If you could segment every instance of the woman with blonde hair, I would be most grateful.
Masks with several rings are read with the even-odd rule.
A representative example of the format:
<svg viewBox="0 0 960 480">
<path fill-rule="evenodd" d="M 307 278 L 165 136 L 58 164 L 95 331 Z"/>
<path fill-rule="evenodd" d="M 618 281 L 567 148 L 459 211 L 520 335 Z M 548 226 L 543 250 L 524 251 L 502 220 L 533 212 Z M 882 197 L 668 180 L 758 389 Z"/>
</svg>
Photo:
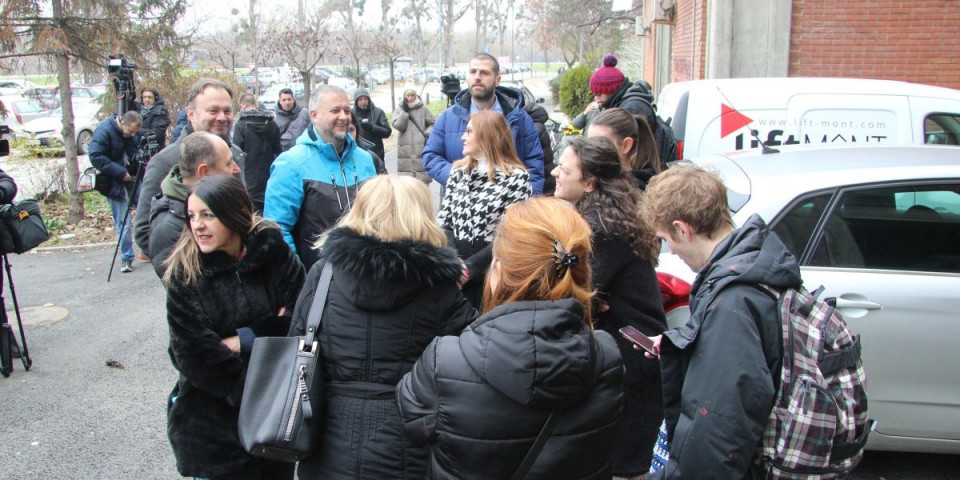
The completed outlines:
<svg viewBox="0 0 960 480">
<path fill-rule="evenodd" d="M 258 336 L 283 336 L 289 328 L 291 312 L 304 279 L 303 266 L 285 242 L 278 227 L 254 214 L 252 202 L 242 183 L 229 175 L 206 176 L 194 186 L 185 203 L 189 222 L 171 256 L 163 279 L 167 289 L 167 315 L 170 337 L 169 354 L 180 376 L 168 402 L 168 434 L 181 476 L 216 479 L 293 479 L 293 465 L 250 456 L 240 444 L 237 431 L 246 370 L 254 338 Z"/>
<path fill-rule="evenodd" d="M 410 445 L 404 435 L 394 396 L 396 384 L 437 335 L 456 335 L 477 316 L 457 287 L 463 267 L 454 250 L 445 247 L 447 237 L 437 224 L 427 185 L 411 176 L 381 175 L 368 180 L 360 189 L 350 212 L 316 244 L 321 249 L 319 261 L 312 267 L 294 313 L 290 335 L 303 335 L 322 269 L 328 262 L 332 267 L 332 280 L 317 335 L 327 396 L 323 419 L 322 443 L 314 454 L 298 464 L 299 479 L 424 478 L 427 449 Z"/>
<path fill-rule="evenodd" d="M 471 115 L 462 137 L 464 158 L 454 163 L 445 188 L 439 220 L 441 226 L 467 266 L 470 280 L 464 285 L 464 295 L 479 308 L 483 292 L 482 286 L 490 260 L 490 250 L 486 248 L 492 239 L 500 218 L 508 206 L 531 195 L 532 190 L 529 173 L 516 154 L 511 132 L 503 115 L 493 111 L 482 111 Z"/>
<path fill-rule="evenodd" d="M 486 282 L 483 315 L 456 337 L 436 338 L 396 390 L 406 433 L 412 441 L 430 445 L 431 455 L 427 478 L 487 479 L 520 477 L 528 479 L 610 479 L 610 460 L 621 414 L 623 367 L 616 344 L 607 332 L 592 330 L 591 297 L 590 227 L 576 211 L 559 199 L 539 197 L 516 203 L 505 212 L 493 242 L 493 261 Z M 545 442 L 539 452 L 531 448 L 543 430 Z M 520 470 L 521 463 L 529 464 L 529 471 Z"/>
</svg>

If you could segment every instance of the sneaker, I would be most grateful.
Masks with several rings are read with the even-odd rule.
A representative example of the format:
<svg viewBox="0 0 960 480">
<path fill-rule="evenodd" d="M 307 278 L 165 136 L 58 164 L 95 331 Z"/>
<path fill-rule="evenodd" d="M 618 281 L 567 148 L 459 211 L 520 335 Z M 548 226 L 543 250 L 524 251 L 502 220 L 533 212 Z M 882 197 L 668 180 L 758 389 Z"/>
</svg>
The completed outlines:
<svg viewBox="0 0 960 480">
<path fill-rule="evenodd" d="M 122 260 L 121 263 L 120 272 L 126 273 L 131 272 L 132 272 L 132 260 Z"/>
<path fill-rule="evenodd" d="M 136 257 L 137 259 L 142 261 L 145 262 L 149 262 L 149 258 L 146 255 L 141 252 L 139 252 Z"/>
</svg>

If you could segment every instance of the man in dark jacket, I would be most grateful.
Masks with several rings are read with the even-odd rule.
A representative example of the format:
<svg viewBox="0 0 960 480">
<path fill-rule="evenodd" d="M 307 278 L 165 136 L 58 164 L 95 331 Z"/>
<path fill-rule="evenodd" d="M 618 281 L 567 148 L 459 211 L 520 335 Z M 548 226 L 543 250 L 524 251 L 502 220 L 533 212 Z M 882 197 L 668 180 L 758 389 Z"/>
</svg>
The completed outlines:
<svg viewBox="0 0 960 480">
<path fill-rule="evenodd" d="M 258 111 L 255 97 L 250 94 L 245 94 L 240 97 L 239 104 L 240 111 L 235 128 L 232 142 L 246 154 L 245 164 L 246 170 L 244 177 L 247 189 L 251 197 L 255 211 L 262 212 L 266 185 L 270 172 L 270 168 L 276 158 L 282 151 L 279 129 L 271 112 Z"/>
<path fill-rule="evenodd" d="M 127 214 L 128 195 L 132 195 L 134 179 L 130 172 L 136 173 L 135 167 L 130 166 L 135 157 L 139 139 L 138 132 L 143 122 L 139 112 L 129 111 L 119 118 L 113 117 L 101 123 L 94 133 L 88 148 L 90 162 L 100 173 L 110 178 L 112 184 L 106 196 L 109 203 L 120 242 L 121 256 L 120 271 L 124 273 L 131 272 L 134 253 L 131 237 L 131 219 Z"/>
<path fill-rule="evenodd" d="M 545 124 L 550 120 L 549 116 L 545 108 L 538 103 L 528 104 L 524 104 L 524 109 L 529 115 L 535 126 L 543 153 L 543 160 L 545 179 L 542 193 L 546 195 L 554 192 L 556 184 L 556 179 L 549 174 L 557 166 L 554 163 L 554 155 L 551 144 L 549 132 Z"/>
<path fill-rule="evenodd" d="M 665 419 L 670 443 L 670 459 L 663 469 L 651 475 L 651 479 L 686 478 L 708 474 L 716 478 L 751 478 L 754 459 L 776 396 L 775 382 L 782 367 L 780 317 L 776 300 L 764 287 L 781 290 L 802 285 L 798 261 L 758 215 L 752 216 L 736 230 L 729 212 L 725 188 L 718 176 L 694 165 L 678 165 L 653 177 L 645 192 L 642 208 L 644 220 L 690 268 L 698 273 L 690 294 L 690 318 L 683 326 L 672 329 L 657 338 L 661 362 Z"/>
<path fill-rule="evenodd" d="M 239 173 L 239 168 L 234 161 L 228 145 L 219 137 L 206 132 L 195 132 L 188 135 L 176 144 L 180 152 L 179 163 L 171 169 L 169 175 L 161 182 L 161 196 L 154 199 L 149 215 L 149 242 L 150 260 L 158 276 L 162 278 L 166 267 L 165 262 L 172 252 L 179 239 L 187 220 L 185 202 L 190 189 L 202 178 L 208 175 L 235 175 Z"/>
<path fill-rule="evenodd" d="M 310 117 L 308 109 L 297 104 L 292 90 L 288 88 L 280 89 L 278 101 L 275 106 L 275 122 L 279 130 L 279 137 L 282 151 L 287 151 L 295 145 L 297 139 L 310 124 Z"/>
<path fill-rule="evenodd" d="M 12 203 L 17 193 L 18 188 L 15 182 L 11 176 L 0 169 L 0 205 L 8 204 Z"/>
<path fill-rule="evenodd" d="M 351 112 L 358 120 L 360 125 L 359 137 L 372 142 L 374 146 L 371 151 L 381 159 L 385 158 L 383 139 L 390 137 L 392 131 L 385 114 L 383 110 L 375 106 L 370 98 L 368 91 L 364 88 L 356 88 L 354 95 L 354 105 Z"/>
<path fill-rule="evenodd" d="M 154 88 L 145 88 L 141 94 L 140 112 L 142 117 L 142 130 L 151 130 L 155 132 L 159 148 L 162 149 L 166 146 L 166 131 L 171 122 L 164 100 L 160 96 L 158 90 Z"/>
<path fill-rule="evenodd" d="M 597 106 L 592 117 L 585 111 L 588 123 L 597 112 L 610 108 L 620 107 L 634 115 L 644 116 L 654 135 L 656 141 L 662 167 L 666 169 L 667 164 L 677 160 L 677 144 L 671 127 L 656 115 L 656 109 L 653 103 L 653 97 L 647 84 L 642 79 L 634 83 L 630 82 L 616 66 L 618 62 L 617 58 L 611 54 L 604 57 L 603 66 L 595 71 L 590 80 L 590 89 L 594 93 Z"/>
<path fill-rule="evenodd" d="M 195 131 L 202 131 L 215 134 L 229 144 L 229 138 L 233 123 L 232 91 L 220 80 L 208 78 L 200 78 L 192 85 L 188 95 L 187 110 L 190 123 L 175 143 L 169 145 L 153 157 L 146 168 L 137 205 L 137 211 L 144 214 L 135 216 L 134 225 L 134 238 L 141 251 L 149 257 L 149 241 L 150 229 L 149 214 L 152 200 L 160 193 L 160 184 L 168 175 L 171 169 L 179 163 L 180 154 L 179 141 Z M 238 177 L 243 182 L 244 161 L 245 153 L 234 145 L 230 145 L 231 151 L 235 162 L 239 167 L 241 172 Z"/>
<path fill-rule="evenodd" d="M 457 94 L 453 105 L 440 114 L 428 139 L 422 155 L 424 167 L 428 175 L 445 187 L 452 163 L 464 157 L 462 137 L 471 114 L 483 110 L 493 110 L 503 114 L 511 130 L 518 158 L 522 161 L 529 171 L 533 195 L 542 194 L 544 182 L 544 153 L 533 121 L 524 109 L 524 101 L 521 92 L 512 88 L 500 87 L 499 62 L 489 54 L 479 53 L 470 60 L 468 76 L 468 88 Z"/>
</svg>

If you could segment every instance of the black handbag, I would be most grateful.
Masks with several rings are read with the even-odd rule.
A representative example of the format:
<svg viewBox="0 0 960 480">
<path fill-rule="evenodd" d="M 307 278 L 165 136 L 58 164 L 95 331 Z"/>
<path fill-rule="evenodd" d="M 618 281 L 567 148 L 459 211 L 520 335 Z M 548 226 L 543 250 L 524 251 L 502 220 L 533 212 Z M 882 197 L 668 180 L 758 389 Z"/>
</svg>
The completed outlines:
<svg viewBox="0 0 960 480">
<path fill-rule="evenodd" d="M 324 265 L 309 314 L 305 335 L 297 337 L 260 337 L 255 339 L 247 371 L 238 424 L 238 433 L 242 446 L 251 454 L 277 461 L 296 462 L 309 456 L 318 446 L 324 402 L 322 364 L 316 339 L 332 276 L 332 268 L 329 262 Z"/>
<path fill-rule="evenodd" d="M 11 204 L 0 206 L 0 250 L 4 253 L 11 253 L 22 254 L 36 247 L 40 244 L 49 239 L 49 234 L 41 215 L 40 207 L 37 201 L 28 199 Z"/>
</svg>

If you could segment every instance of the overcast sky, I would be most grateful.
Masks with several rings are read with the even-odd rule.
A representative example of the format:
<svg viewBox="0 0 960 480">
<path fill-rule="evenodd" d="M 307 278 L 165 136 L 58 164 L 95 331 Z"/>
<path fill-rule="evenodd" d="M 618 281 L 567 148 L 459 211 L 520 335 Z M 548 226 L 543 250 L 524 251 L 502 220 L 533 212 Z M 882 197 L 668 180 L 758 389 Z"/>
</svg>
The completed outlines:
<svg viewBox="0 0 960 480">
<path fill-rule="evenodd" d="M 228 30 L 232 22 L 247 17 L 248 2 L 235 0 L 193 0 L 180 24 L 184 31 L 198 25 L 200 33 L 213 33 Z M 293 21 L 296 16 L 297 8 L 297 0 L 260 0 L 258 7 L 261 16 L 265 19 L 272 17 L 287 18 Z M 364 15 L 358 20 L 370 22 L 379 22 L 380 12 L 380 5 L 378 1 L 367 0 Z M 232 17 L 230 13 L 232 8 L 236 8 L 240 11 L 237 17 Z M 307 0 L 307 6 L 316 5 L 319 0 Z M 398 0 L 392 0 L 395 4 Z"/>
</svg>

